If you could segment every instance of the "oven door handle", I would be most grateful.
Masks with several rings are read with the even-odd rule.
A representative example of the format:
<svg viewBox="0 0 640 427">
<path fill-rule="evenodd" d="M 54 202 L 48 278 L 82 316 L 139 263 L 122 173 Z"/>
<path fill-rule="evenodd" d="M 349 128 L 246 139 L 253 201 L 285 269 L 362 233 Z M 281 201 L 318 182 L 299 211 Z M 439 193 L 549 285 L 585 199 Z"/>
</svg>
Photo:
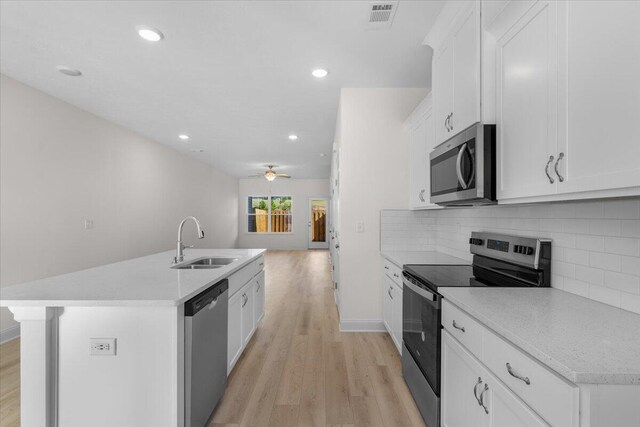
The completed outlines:
<svg viewBox="0 0 640 427">
<path fill-rule="evenodd" d="M 438 295 L 433 292 L 417 286 L 409 281 L 403 276 L 403 285 L 406 286 L 413 291 L 426 299 L 431 302 L 435 302 L 438 306 Z"/>
<path fill-rule="evenodd" d="M 463 189 L 467 189 L 467 184 L 462 175 L 461 165 L 463 153 L 466 151 L 467 145 L 465 142 L 460 148 L 457 156 L 456 165 L 456 172 L 459 184 L 461 185 Z"/>
</svg>

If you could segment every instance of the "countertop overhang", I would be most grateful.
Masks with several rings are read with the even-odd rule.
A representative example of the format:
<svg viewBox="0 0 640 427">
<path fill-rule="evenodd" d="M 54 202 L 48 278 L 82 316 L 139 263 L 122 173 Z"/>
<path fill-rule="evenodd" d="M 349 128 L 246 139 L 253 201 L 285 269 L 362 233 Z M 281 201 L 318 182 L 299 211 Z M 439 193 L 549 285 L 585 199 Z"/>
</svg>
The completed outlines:
<svg viewBox="0 0 640 427">
<path fill-rule="evenodd" d="M 217 269 L 172 269 L 171 261 L 176 251 L 168 251 L 52 277 L 37 280 L 7 287 L 0 290 L 0 306 L 11 307 L 119 306 L 178 306 L 213 284 L 228 277 L 263 254 L 266 249 L 188 249 L 185 254 L 185 262 L 205 256 L 239 258 L 235 262 Z"/>
</svg>

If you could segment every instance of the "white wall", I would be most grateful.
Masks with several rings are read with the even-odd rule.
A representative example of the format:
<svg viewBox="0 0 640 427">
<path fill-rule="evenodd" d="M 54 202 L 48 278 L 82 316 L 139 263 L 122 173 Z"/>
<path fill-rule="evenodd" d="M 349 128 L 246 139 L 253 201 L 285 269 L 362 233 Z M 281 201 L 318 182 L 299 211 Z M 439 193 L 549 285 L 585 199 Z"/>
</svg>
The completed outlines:
<svg viewBox="0 0 640 427">
<path fill-rule="evenodd" d="M 316 197 L 329 197 L 329 179 L 280 179 L 270 182 L 263 178 L 239 179 L 239 196 L 238 200 L 239 222 L 238 226 L 239 234 L 239 248 L 293 249 L 306 249 L 308 245 L 309 198 Z M 260 195 L 280 195 L 293 197 L 292 212 L 292 233 L 257 234 L 253 233 L 247 233 L 247 197 Z"/>
<path fill-rule="evenodd" d="M 424 89 L 342 89 L 340 107 L 341 137 L 337 138 L 339 144 L 340 216 L 340 321 L 344 324 L 351 322 L 359 323 L 364 322 L 381 323 L 381 274 L 382 262 L 378 253 L 379 239 L 379 209 L 395 207 L 406 207 L 408 203 L 408 180 L 407 160 L 408 134 L 402 123 L 428 92 Z M 356 221 L 364 221 L 364 233 L 356 233 Z"/>
<path fill-rule="evenodd" d="M 0 287 L 6 286 L 171 249 L 175 245 L 178 222 L 186 215 L 195 215 L 205 228 L 205 239 L 196 242 L 194 229 L 190 223 L 185 229 L 186 241 L 200 247 L 237 247 L 238 180 L 137 134 L 20 83 L 6 76 L 0 76 Z M 4 308 L 0 314 L 1 331 L 16 325 L 8 311 Z M 94 220 L 94 229 L 84 230 L 84 219 Z"/>
</svg>

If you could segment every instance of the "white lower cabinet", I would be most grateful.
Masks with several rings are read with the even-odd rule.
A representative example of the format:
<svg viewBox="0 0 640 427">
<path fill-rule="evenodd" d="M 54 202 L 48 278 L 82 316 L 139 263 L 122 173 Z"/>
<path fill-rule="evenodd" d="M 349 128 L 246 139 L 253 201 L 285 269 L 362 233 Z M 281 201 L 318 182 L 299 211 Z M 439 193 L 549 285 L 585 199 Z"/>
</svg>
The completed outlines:
<svg viewBox="0 0 640 427">
<path fill-rule="evenodd" d="M 240 355 L 243 347 L 242 332 L 242 309 L 241 305 L 243 300 L 241 292 L 237 292 L 233 296 L 229 298 L 228 315 L 228 370 L 229 373 Z"/>
<path fill-rule="evenodd" d="M 257 325 L 260 321 L 264 315 L 265 295 L 265 274 L 266 273 L 262 272 L 255 277 L 254 291 L 255 296 L 254 309 L 254 318 Z"/>
<path fill-rule="evenodd" d="M 544 427 L 549 425 L 544 421 L 494 376 L 450 334 L 445 329 L 442 340 L 442 427 Z"/>
<path fill-rule="evenodd" d="M 259 273 L 250 278 L 243 286 L 238 289 L 229 297 L 228 308 L 228 345 L 227 372 L 230 373 L 256 329 L 264 314 L 265 290 L 265 274 L 260 265 L 258 269 L 258 264 L 252 263 L 232 275 L 229 279 L 231 283 L 234 276 L 246 277 L 246 270 L 256 268 Z"/>
<path fill-rule="evenodd" d="M 382 291 L 383 305 L 383 322 L 395 345 L 399 353 L 401 353 L 402 343 L 402 287 L 398 284 L 400 277 L 398 273 L 394 274 L 399 277 L 395 279 L 388 275 L 383 273 Z M 398 267 L 393 266 L 395 271 L 400 271 Z M 385 260 L 385 265 L 389 264 Z"/>
<path fill-rule="evenodd" d="M 441 418 L 443 427 L 481 427 L 488 426 L 488 419 L 480 404 L 479 394 L 483 392 L 483 388 L 486 384 L 482 378 L 484 373 L 482 366 L 460 345 L 447 332 L 443 330 L 442 345 L 441 374 Z"/>
</svg>

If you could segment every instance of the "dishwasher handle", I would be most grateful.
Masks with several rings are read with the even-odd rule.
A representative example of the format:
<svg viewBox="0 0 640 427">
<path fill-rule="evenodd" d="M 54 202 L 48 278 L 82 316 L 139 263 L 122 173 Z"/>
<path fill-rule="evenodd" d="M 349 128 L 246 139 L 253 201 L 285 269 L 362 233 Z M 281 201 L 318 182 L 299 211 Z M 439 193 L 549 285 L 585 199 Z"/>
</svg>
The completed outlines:
<svg viewBox="0 0 640 427">
<path fill-rule="evenodd" d="M 185 316 L 189 317 L 193 316 L 201 310 L 206 307 L 214 301 L 221 295 L 228 290 L 228 280 L 224 278 L 224 280 L 217 282 L 186 302 L 185 305 Z"/>
</svg>

